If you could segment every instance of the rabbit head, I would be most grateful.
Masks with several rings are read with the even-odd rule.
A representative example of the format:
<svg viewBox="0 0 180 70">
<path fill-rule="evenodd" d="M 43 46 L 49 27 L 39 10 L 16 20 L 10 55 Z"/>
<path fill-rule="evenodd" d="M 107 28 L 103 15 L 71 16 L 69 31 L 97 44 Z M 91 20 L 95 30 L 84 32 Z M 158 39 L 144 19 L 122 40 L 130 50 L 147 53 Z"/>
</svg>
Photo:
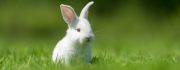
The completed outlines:
<svg viewBox="0 0 180 70">
<path fill-rule="evenodd" d="M 80 44 L 85 43 L 91 42 L 92 38 L 93 40 L 94 35 L 88 20 L 88 10 L 90 7 L 94 2 L 92 2 L 92 1 L 88 3 L 82 10 L 79 17 L 77 16 L 73 8 L 70 6 L 62 4 L 60 6 L 62 15 L 64 20 L 67 24 L 68 25 L 68 29 L 66 35 L 67 36 L 72 40 L 70 41 L 74 41 L 80 43 Z"/>
</svg>

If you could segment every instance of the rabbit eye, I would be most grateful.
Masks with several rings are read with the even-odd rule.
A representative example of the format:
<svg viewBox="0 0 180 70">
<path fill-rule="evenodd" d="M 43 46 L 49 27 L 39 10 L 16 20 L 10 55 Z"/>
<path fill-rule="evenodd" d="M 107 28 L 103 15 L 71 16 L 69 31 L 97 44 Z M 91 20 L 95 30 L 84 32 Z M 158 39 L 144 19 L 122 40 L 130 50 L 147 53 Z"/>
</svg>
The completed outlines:
<svg viewBox="0 0 180 70">
<path fill-rule="evenodd" d="M 80 32 L 81 31 L 80 28 L 75 29 L 78 31 L 76 32 Z"/>
</svg>

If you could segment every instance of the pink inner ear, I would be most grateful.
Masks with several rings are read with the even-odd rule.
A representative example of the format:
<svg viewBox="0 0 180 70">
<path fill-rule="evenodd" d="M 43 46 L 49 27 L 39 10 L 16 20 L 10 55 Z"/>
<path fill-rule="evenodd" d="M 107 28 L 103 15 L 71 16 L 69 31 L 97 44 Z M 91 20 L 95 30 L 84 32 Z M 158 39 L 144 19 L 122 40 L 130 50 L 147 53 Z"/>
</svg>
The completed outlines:
<svg viewBox="0 0 180 70">
<path fill-rule="evenodd" d="M 71 23 L 73 20 L 73 12 L 70 8 L 66 7 L 62 8 L 65 9 L 63 11 L 65 15 L 67 22 Z"/>
</svg>

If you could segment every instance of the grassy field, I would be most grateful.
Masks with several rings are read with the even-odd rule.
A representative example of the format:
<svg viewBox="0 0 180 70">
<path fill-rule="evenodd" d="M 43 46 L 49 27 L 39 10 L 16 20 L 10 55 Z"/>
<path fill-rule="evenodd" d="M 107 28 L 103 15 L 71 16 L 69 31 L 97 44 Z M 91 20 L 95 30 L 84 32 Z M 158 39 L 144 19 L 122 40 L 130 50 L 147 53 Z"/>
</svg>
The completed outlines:
<svg viewBox="0 0 180 70">
<path fill-rule="evenodd" d="M 38 40 L 33 39 L 13 40 L 1 40 L 0 45 L 0 52 L 1 50 L 0 57 L 0 69 L 3 70 L 60 70 L 58 69 L 65 70 L 178 70 L 180 67 L 179 68 L 180 62 L 180 52 L 179 43 L 175 44 L 172 44 L 172 42 L 164 42 L 167 40 L 156 39 L 158 38 L 152 39 L 151 39 L 146 42 L 147 40 L 139 40 L 139 38 L 123 39 L 118 41 L 114 40 L 111 41 L 110 39 L 105 41 L 101 40 L 102 36 L 101 37 L 96 39 L 94 43 L 93 52 L 93 57 L 91 63 L 87 64 L 72 64 L 74 65 L 68 67 L 61 64 L 53 64 L 51 60 L 51 57 L 52 51 L 58 39 L 36 39 Z"/>
<path fill-rule="evenodd" d="M 78 14 L 81 10 L 81 8 L 89 1 L 85 0 L 71 0 L 75 2 L 71 2 L 70 0 L 33 0 L 35 1 L 27 0 L 8 0 L 0 1 L 0 65 L 0 70 L 179 70 L 180 68 L 180 17 L 180 7 L 178 3 L 172 4 L 170 0 L 166 0 L 163 3 L 163 0 L 159 0 L 160 4 L 154 0 L 152 3 L 157 3 L 152 6 L 151 3 L 147 2 L 147 8 L 143 0 L 142 1 L 143 5 L 141 5 L 141 0 L 130 0 L 123 2 L 123 0 L 97 0 L 91 9 L 89 13 L 89 20 L 91 23 L 93 30 L 95 34 L 95 40 L 93 43 L 93 55 L 91 63 L 87 64 L 73 64 L 70 66 L 65 66 L 61 64 L 53 64 L 51 58 L 52 53 L 53 49 L 59 39 L 60 40 L 64 35 L 67 26 L 61 16 L 59 5 L 63 3 L 72 5 L 75 9 Z"/>
<path fill-rule="evenodd" d="M 176 20 L 176 23 L 174 25 L 169 24 L 163 25 L 159 25 L 154 24 L 150 25 L 145 23 L 154 23 L 148 21 L 144 22 L 139 20 L 144 18 L 134 19 L 129 18 L 129 20 L 137 21 L 134 24 L 124 19 L 128 18 L 122 18 L 120 22 L 116 23 L 120 19 L 109 19 L 111 18 L 103 19 L 102 17 L 100 22 L 98 19 L 91 19 L 93 28 L 96 36 L 93 45 L 93 57 L 91 63 L 87 64 L 74 64 L 68 67 L 61 64 L 53 64 L 51 58 L 52 51 L 58 40 L 63 37 L 66 28 L 63 21 L 62 26 L 65 26 L 60 30 L 54 30 L 58 33 L 52 37 L 43 38 L 39 36 L 31 37 L 17 37 L 2 36 L 0 42 L 0 69 L 3 70 L 60 70 L 58 69 L 65 70 L 176 70 L 180 69 L 179 64 L 180 66 L 180 47 L 179 26 L 177 23 L 180 20 Z M 162 22 L 170 22 L 169 20 L 165 20 Z M 101 21 L 103 20 L 110 20 L 108 21 Z M 105 22 L 106 24 L 101 24 Z M 108 25 L 107 23 L 112 23 Z M 44 36 L 43 34 L 40 36 Z"/>
</svg>

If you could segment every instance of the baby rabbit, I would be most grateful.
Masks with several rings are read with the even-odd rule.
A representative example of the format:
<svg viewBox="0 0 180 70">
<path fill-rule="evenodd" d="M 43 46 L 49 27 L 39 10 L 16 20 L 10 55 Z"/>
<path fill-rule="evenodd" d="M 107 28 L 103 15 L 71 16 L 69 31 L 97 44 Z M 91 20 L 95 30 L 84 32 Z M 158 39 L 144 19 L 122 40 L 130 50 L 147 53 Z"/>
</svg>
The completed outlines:
<svg viewBox="0 0 180 70">
<path fill-rule="evenodd" d="M 59 41 L 53 51 L 52 59 L 54 63 L 56 63 L 60 62 L 66 64 L 68 64 L 75 61 L 80 61 L 84 63 L 88 63 L 91 59 L 91 44 L 93 37 L 94 39 L 94 34 L 89 23 L 88 18 L 88 11 L 90 7 L 94 2 L 92 1 L 88 3 L 82 10 L 79 17 L 76 14 L 73 8 L 67 5 L 61 4 L 60 6 L 62 15 L 64 20 L 67 24 L 68 26 L 68 30 L 67 28 L 66 34 L 63 39 Z"/>
</svg>

